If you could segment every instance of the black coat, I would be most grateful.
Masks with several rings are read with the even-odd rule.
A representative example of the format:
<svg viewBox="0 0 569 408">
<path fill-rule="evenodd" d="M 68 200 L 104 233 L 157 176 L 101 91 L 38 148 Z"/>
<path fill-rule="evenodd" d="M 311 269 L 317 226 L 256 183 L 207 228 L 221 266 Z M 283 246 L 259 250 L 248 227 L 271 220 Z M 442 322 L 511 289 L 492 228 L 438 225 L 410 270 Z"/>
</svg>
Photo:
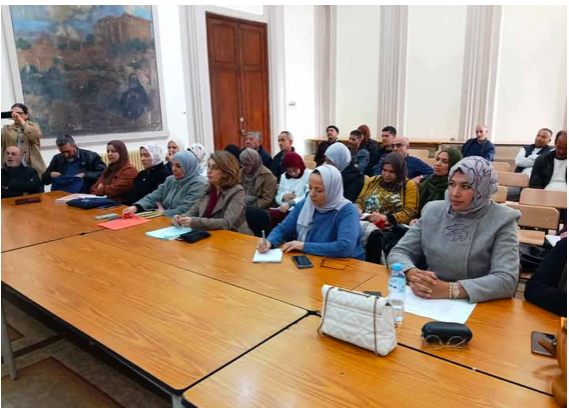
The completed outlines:
<svg viewBox="0 0 569 408">
<path fill-rule="evenodd" d="M 2 187 L 1 198 L 5 198 L 16 197 L 28 194 L 34 194 L 43 192 L 43 186 L 35 169 L 26 167 L 21 164 L 19 167 L 9 167 L 5 164 L 2 168 L 1 175 Z"/>
<path fill-rule="evenodd" d="M 352 162 L 341 173 L 343 181 L 344 191 L 344 197 L 353 203 L 359 195 L 364 185 L 365 181 L 365 177 L 357 167 L 356 168 Z"/>
<path fill-rule="evenodd" d="M 142 170 L 136 177 L 133 182 L 133 186 L 129 193 L 123 196 L 122 203 L 126 205 L 132 205 L 136 202 L 152 192 L 158 188 L 160 184 L 164 183 L 164 182 L 168 176 L 172 175 L 171 171 L 166 166 L 163 162 L 147 170 Z"/>
<path fill-rule="evenodd" d="M 78 148 L 78 152 L 82 171 L 85 175 L 83 182 L 82 193 L 90 193 L 91 188 L 100 177 L 106 168 L 106 166 L 102 160 L 98 153 Z M 58 172 L 64 175 L 65 169 L 65 158 L 63 154 L 59 153 L 53 157 L 48 167 L 41 178 L 42 182 L 46 185 L 50 185 L 52 182 L 51 172 Z"/>
<path fill-rule="evenodd" d="M 543 189 L 548 185 L 550 181 L 553 174 L 554 168 L 555 150 L 553 150 L 544 155 L 541 155 L 535 160 L 530 179 L 529 186 L 530 188 Z"/>
<path fill-rule="evenodd" d="M 284 155 L 283 151 L 281 151 L 273 158 L 270 170 L 280 183 L 280 176 L 287 171 L 286 170 L 282 165 L 283 159 L 284 159 Z M 292 152 L 296 151 L 295 150 L 293 146 L 292 148 Z"/>
</svg>

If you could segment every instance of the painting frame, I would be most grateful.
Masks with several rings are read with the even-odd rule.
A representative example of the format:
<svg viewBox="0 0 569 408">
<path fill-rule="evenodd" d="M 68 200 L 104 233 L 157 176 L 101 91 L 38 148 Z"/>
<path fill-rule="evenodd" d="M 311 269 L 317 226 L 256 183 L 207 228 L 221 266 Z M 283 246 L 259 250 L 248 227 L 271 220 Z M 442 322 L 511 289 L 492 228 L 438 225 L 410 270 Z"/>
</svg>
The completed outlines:
<svg viewBox="0 0 569 408">
<path fill-rule="evenodd" d="M 119 133 L 96 134 L 82 135 L 78 138 L 78 142 L 82 145 L 94 145 L 105 144 L 111 139 L 118 139 L 128 142 L 142 141 L 152 139 L 162 139 L 166 140 L 170 135 L 168 128 L 166 102 L 162 61 L 162 54 L 158 10 L 156 5 L 152 5 L 152 27 L 154 38 L 156 57 L 156 66 L 159 88 L 160 107 L 162 130 Z M 2 16 L 6 43 L 13 89 L 16 102 L 24 101 L 24 95 L 19 65 L 11 13 L 10 5 L 2 5 Z M 55 138 L 42 138 L 42 143 L 41 150 L 55 148 Z"/>
</svg>

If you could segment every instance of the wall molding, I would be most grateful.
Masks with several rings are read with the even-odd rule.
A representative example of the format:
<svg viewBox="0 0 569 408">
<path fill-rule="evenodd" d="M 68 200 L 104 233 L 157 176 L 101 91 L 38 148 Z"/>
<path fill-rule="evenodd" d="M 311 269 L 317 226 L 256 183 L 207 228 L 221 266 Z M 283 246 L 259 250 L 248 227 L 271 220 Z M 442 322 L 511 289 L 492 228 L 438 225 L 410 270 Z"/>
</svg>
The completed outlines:
<svg viewBox="0 0 569 408">
<path fill-rule="evenodd" d="M 326 127 L 335 122 L 336 112 L 336 105 L 335 101 L 336 89 L 336 44 L 337 6 L 319 5 L 315 5 L 315 12 L 315 103 L 315 113 L 316 119 L 315 124 L 314 135 L 321 135 Z"/>
<path fill-rule="evenodd" d="M 407 64 L 408 20 L 409 6 L 383 6 L 381 8 L 380 29 L 380 39 L 378 91 L 378 110 L 376 134 L 381 134 L 381 129 L 388 125 L 396 126 L 399 134 L 404 134 L 405 112 L 405 99 Z"/>
<path fill-rule="evenodd" d="M 271 129 L 271 145 L 274 155 L 278 150 L 278 136 L 280 132 L 286 129 L 286 80 L 285 59 L 284 6 L 281 5 L 265 6 L 268 14 L 268 31 L 269 65 L 269 91 L 270 107 Z"/>
<path fill-rule="evenodd" d="M 502 6 L 477 6 L 468 6 L 467 15 L 462 92 L 461 110 L 458 134 L 459 141 L 465 141 L 473 135 L 475 127 L 479 124 L 487 125 L 490 129 L 490 140 L 493 136 L 492 127 L 494 120 L 497 86 L 498 64 L 498 57 L 500 41 Z"/>
</svg>

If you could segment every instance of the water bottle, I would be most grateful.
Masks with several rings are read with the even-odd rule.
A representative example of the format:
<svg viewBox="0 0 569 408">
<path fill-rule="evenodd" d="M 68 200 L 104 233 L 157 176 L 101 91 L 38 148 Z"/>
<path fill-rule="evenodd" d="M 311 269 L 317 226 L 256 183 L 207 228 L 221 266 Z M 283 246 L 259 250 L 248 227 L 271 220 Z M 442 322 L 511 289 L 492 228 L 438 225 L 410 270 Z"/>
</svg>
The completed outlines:
<svg viewBox="0 0 569 408">
<path fill-rule="evenodd" d="M 398 327 L 403 322 L 404 312 L 405 290 L 406 282 L 406 278 L 400 263 L 394 263 L 391 267 L 388 290 L 389 288 L 389 293 L 388 298 L 389 302 L 393 307 L 395 314 L 395 323 Z"/>
</svg>

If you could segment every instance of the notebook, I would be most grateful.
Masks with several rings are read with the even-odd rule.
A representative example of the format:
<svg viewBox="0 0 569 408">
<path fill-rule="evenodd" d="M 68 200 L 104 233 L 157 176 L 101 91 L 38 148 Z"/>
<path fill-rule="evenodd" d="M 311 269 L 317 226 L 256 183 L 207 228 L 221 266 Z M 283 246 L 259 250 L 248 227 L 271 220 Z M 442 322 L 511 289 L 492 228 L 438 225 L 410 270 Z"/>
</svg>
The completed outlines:
<svg viewBox="0 0 569 408">
<path fill-rule="evenodd" d="M 146 232 L 146 236 L 164 240 L 171 240 L 175 239 L 184 234 L 192 231 L 192 229 L 183 227 L 172 226 L 169 227 L 153 231 Z"/>
<path fill-rule="evenodd" d="M 262 254 L 257 251 L 255 253 L 253 260 L 254 263 L 278 263 L 282 262 L 283 254 L 283 252 L 279 249 L 272 249 L 263 254 Z"/>
</svg>

